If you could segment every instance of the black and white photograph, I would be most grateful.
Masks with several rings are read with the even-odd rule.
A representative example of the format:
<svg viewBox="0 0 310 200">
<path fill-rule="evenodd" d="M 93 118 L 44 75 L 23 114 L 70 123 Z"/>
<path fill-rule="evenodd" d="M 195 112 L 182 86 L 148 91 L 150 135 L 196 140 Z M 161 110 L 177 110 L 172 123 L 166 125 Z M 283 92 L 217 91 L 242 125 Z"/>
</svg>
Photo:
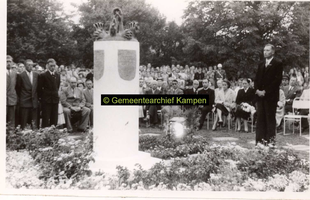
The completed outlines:
<svg viewBox="0 0 310 200">
<path fill-rule="evenodd" d="M 310 199 L 309 140 L 310 107 L 309 48 L 310 1 L 215 1 L 181 0 L 7 0 L 1 3 L 1 18 L 3 47 L 1 61 L 6 60 L 6 69 L 2 71 L 1 127 L 0 196 L 15 195 L 37 195 L 71 197 L 197 199 Z"/>
</svg>

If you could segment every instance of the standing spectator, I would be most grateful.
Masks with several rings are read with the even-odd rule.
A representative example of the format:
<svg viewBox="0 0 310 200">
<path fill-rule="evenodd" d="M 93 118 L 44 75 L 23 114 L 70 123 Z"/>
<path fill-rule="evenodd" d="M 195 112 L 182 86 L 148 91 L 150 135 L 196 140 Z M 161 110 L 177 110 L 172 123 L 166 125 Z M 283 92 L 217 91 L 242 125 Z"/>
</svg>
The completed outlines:
<svg viewBox="0 0 310 200">
<path fill-rule="evenodd" d="M 55 72 L 56 61 L 52 58 L 47 60 L 47 71 L 43 73 L 39 76 L 38 91 L 39 99 L 41 99 L 42 105 L 42 128 L 47 127 L 52 125 L 56 126 L 58 121 L 58 111 L 59 97 L 58 92 L 60 85 L 60 75 Z"/>
<path fill-rule="evenodd" d="M 226 79 L 226 74 L 225 70 L 222 69 L 222 64 L 218 64 L 217 66 L 218 70 L 217 71 L 215 66 L 215 70 L 214 75 L 215 84 L 217 83 L 217 80 L 221 79 L 225 80 L 223 79 Z M 215 88 L 219 87 L 216 85 L 215 85 Z"/>
<path fill-rule="evenodd" d="M 85 132 L 88 124 L 89 122 L 90 109 L 84 106 L 86 101 L 84 95 L 82 91 L 76 87 L 77 85 L 77 80 L 75 77 L 71 77 L 69 87 L 62 93 L 61 97 L 61 101 L 63 108 L 64 115 L 67 127 L 69 133 L 73 133 L 73 128 L 71 122 L 71 118 L 75 118 L 81 121 L 77 130 L 78 131 Z"/>
<path fill-rule="evenodd" d="M 209 89 L 210 84 L 209 80 L 205 79 L 204 79 L 202 83 L 203 84 L 203 88 L 200 88 L 197 92 L 198 95 L 208 95 L 209 101 L 209 105 L 206 105 L 202 106 L 201 111 L 201 116 L 199 120 L 199 125 L 197 129 L 198 130 L 200 130 L 203 126 L 205 119 L 208 113 L 212 111 L 212 107 L 214 103 L 215 95 L 214 90 L 210 88 Z"/>
<path fill-rule="evenodd" d="M 31 125 L 33 126 L 32 129 L 36 129 L 38 127 L 37 120 L 38 96 L 37 92 L 38 84 L 38 79 L 39 75 L 35 72 L 32 71 L 33 65 L 33 61 L 29 59 L 28 58 L 25 62 L 25 68 L 27 69 L 17 76 L 17 86 L 16 88 L 17 94 L 19 98 L 19 102 L 21 121 L 21 129 L 24 129 L 26 125 L 30 115 L 31 115 L 31 120 L 29 121 L 32 121 Z"/>
<path fill-rule="evenodd" d="M 17 96 L 15 88 L 16 86 L 17 73 L 13 70 L 11 69 L 13 64 L 13 58 L 10 56 L 8 54 L 6 58 L 7 62 L 7 73 L 6 71 L 7 76 L 7 80 L 6 99 L 7 110 L 6 111 L 6 118 L 8 123 L 10 123 L 10 125 L 9 129 L 14 129 L 15 127 L 15 110 L 17 103 Z"/>
<path fill-rule="evenodd" d="M 84 96 L 86 101 L 85 106 L 90 109 L 90 124 L 92 127 L 93 123 L 93 81 L 90 79 L 89 78 L 86 82 L 86 87 L 83 92 Z"/>
<path fill-rule="evenodd" d="M 267 44 L 264 48 L 264 56 L 265 60 L 259 64 L 259 65 L 255 80 L 255 93 L 257 96 L 257 118 L 256 139 L 256 143 L 265 143 L 275 145 L 275 136 L 276 120 L 275 116 L 276 112 L 277 104 L 279 97 L 279 87 L 281 83 L 282 79 L 283 67 L 282 63 L 274 58 L 275 51 L 275 47 L 271 44 Z"/>
</svg>

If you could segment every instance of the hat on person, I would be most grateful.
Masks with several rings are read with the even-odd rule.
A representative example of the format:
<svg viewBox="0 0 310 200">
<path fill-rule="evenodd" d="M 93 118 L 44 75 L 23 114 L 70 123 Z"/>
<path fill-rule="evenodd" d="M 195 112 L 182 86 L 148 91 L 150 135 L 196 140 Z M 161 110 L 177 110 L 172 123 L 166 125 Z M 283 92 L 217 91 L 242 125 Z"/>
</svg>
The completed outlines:
<svg viewBox="0 0 310 200">
<path fill-rule="evenodd" d="M 56 62 L 53 58 L 49 58 L 51 59 L 48 59 L 47 63 L 49 63 L 56 64 Z"/>
</svg>

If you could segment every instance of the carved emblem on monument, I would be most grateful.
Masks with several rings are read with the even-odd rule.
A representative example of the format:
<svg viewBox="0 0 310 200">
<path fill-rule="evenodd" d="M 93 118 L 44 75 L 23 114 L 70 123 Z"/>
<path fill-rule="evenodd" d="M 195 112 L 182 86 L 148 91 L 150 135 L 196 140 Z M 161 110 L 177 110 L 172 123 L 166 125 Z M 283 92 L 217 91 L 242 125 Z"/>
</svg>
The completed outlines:
<svg viewBox="0 0 310 200">
<path fill-rule="evenodd" d="M 104 50 L 98 50 L 94 51 L 94 76 L 96 80 L 98 80 L 103 76 L 104 68 Z"/>
<path fill-rule="evenodd" d="M 120 8 L 114 8 L 112 14 L 112 20 L 109 27 L 109 31 L 107 32 L 105 31 L 105 27 L 104 23 L 99 22 L 99 23 L 94 24 L 95 29 L 94 36 L 95 40 L 104 41 L 114 40 L 118 41 L 127 40 L 136 40 L 135 38 L 135 34 L 139 32 L 139 29 L 138 22 L 134 21 L 128 24 L 128 28 L 124 30 L 123 21 L 123 14 Z"/>
<path fill-rule="evenodd" d="M 132 50 L 118 50 L 118 70 L 120 77 L 124 80 L 130 81 L 134 79 L 135 78 L 136 70 L 136 51 Z"/>
</svg>

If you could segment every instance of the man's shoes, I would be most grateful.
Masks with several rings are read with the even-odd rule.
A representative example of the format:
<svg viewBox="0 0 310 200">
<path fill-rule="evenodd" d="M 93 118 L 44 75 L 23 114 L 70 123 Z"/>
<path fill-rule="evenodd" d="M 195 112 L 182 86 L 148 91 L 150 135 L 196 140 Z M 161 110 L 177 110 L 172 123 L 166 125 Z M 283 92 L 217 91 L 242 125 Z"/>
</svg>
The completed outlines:
<svg viewBox="0 0 310 200">
<path fill-rule="evenodd" d="M 309 130 L 309 125 L 308 127 L 304 127 L 302 128 L 302 132 L 305 132 L 308 128 Z"/>
<path fill-rule="evenodd" d="M 84 129 L 77 129 L 78 132 L 86 132 L 86 130 Z"/>
<path fill-rule="evenodd" d="M 68 133 L 73 133 L 73 130 L 67 130 Z"/>
</svg>

